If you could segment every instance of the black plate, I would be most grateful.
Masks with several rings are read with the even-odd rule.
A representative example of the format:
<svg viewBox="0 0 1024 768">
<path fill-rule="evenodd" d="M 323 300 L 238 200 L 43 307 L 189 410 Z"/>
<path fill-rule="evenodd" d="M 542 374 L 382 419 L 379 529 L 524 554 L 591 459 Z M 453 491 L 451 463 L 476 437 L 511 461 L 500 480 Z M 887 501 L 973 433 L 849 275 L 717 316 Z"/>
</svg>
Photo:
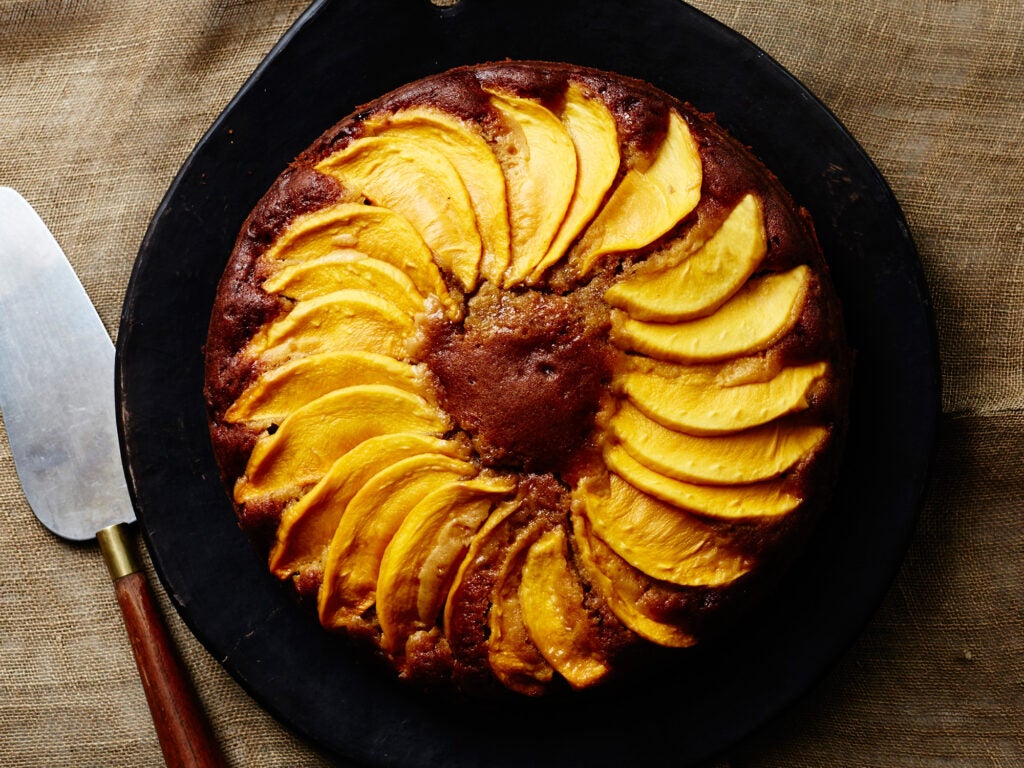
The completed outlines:
<svg viewBox="0 0 1024 768">
<path fill-rule="evenodd" d="M 468 0 L 442 11 L 424 0 L 317 3 L 287 34 L 201 141 L 166 194 L 142 245 L 127 294 L 118 343 L 118 379 L 124 459 L 142 530 L 161 579 L 187 624 L 206 647 L 266 709 L 332 753 L 373 763 L 409 766 L 685 764 L 707 758 L 744 736 L 804 692 L 845 649 L 875 610 L 902 560 L 921 500 L 939 409 L 939 375 L 934 327 L 921 270 L 899 207 L 876 168 L 833 116 L 795 80 L 753 44 L 678 0 L 516 0 L 502 3 Z M 202 402 L 202 349 L 215 287 L 243 219 L 284 166 L 326 128 L 366 101 L 409 81 L 456 65 L 506 58 L 568 61 L 641 77 L 709 112 L 756 152 L 813 215 L 845 309 L 850 339 L 857 352 L 851 436 L 837 503 L 777 595 L 720 643 L 689 653 L 663 676 L 614 691 L 582 696 L 570 703 L 526 702 L 490 707 L 441 706 L 391 681 L 322 630 L 269 575 L 237 527 L 212 458 Z"/>
</svg>

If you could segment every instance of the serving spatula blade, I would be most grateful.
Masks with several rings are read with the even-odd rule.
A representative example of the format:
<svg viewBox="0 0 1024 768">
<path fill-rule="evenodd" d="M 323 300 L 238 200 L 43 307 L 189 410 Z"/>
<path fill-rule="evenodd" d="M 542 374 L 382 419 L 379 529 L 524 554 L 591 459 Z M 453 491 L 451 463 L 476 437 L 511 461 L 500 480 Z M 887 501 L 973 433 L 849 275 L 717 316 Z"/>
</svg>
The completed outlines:
<svg viewBox="0 0 1024 768">
<path fill-rule="evenodd" d="M 29 204 L 14 190 L 0 186 L 0 408 L 18 475 L 33 512 L 55 535 L 74 540 L 98 539 L 111 577 L 167 766 L 199 768 L 223 768 L 225 762 L 170 638 L 130 541 L 126 524 L 136 520 L 122 468 L 115 418 L 114 349 L 111 339 L 58 243 Z"/>
<path fill-rule="evenodd" d="M 13 189 L 0 188 L 0 405 L 19 479 L 34 513 L 45 526 L 59 536 L 77 541 L 92 539 L 101 528 L 136 520 L 123 473 L 116 430 L 114 384 L 114 347 L 89 298 L 53 236 L 29 204 Z"/>
</svg>

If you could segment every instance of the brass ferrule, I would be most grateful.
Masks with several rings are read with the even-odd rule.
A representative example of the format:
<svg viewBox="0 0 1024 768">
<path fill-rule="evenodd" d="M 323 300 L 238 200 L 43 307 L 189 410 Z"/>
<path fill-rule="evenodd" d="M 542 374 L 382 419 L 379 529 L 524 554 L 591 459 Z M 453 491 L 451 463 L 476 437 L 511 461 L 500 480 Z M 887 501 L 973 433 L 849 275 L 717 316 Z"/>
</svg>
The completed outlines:
<svg viewBox="0 0 1024 768">
<path fill-rule="evenodd" d="M 97 539 L 112 580 L 116 581 L 124 576 L 140 571 L 141 567 L 129 538 L 128 527 L 122 522 L 97 531 Z"/>
</svg>

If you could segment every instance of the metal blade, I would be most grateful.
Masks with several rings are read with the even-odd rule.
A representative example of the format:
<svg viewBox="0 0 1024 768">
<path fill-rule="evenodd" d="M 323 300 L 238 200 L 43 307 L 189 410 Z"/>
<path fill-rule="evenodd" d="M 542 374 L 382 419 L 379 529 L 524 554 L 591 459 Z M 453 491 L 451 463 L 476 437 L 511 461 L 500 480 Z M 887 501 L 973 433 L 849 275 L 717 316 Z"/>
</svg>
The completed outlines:
<svg viewBox="0 0 1024 768">
<path fill-rule="evenodd" d="M 113 344 L 87 295 L 57 242 L 29 204 L 14 190 L 0 186 L 0 407 L 18 474 L 33 512 L 48 529 L 63 537 L 75 540 L 93 538 L 98 530 L 118 522 L 135 520 L 123 473 L 115 421 L 114 356 Z"/>
</svg>

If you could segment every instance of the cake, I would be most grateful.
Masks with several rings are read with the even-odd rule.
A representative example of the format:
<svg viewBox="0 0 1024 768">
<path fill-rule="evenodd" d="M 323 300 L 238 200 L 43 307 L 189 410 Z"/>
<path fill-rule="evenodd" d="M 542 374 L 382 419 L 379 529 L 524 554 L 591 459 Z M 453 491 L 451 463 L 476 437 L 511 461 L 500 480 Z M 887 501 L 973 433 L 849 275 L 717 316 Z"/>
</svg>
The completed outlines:
<svg viewBox="0 0 1024 768">
<path fill-rule="evenodd" d="M 218 288 L 206 348 L 206 395 L 212 444 L 240 523 L 278 578 L 290 584 L 326 629 L 352 638 L 352 653 L 372 653 L 416 686 L 481 695 L 510 691 L 530 695 L 582 689 L 631 674 L 653 645 L 679 650 L 710 641 L 773 585 L 829 502 L 845 425 L 848 366 L 840 309 L 810 220 L 764 166 L 707 115 L 639 80 L 563 63 L 505 62 L 460 68 L 401 87 L 340 120 L 286 168 L 246 219 Z"/>
</svg>

